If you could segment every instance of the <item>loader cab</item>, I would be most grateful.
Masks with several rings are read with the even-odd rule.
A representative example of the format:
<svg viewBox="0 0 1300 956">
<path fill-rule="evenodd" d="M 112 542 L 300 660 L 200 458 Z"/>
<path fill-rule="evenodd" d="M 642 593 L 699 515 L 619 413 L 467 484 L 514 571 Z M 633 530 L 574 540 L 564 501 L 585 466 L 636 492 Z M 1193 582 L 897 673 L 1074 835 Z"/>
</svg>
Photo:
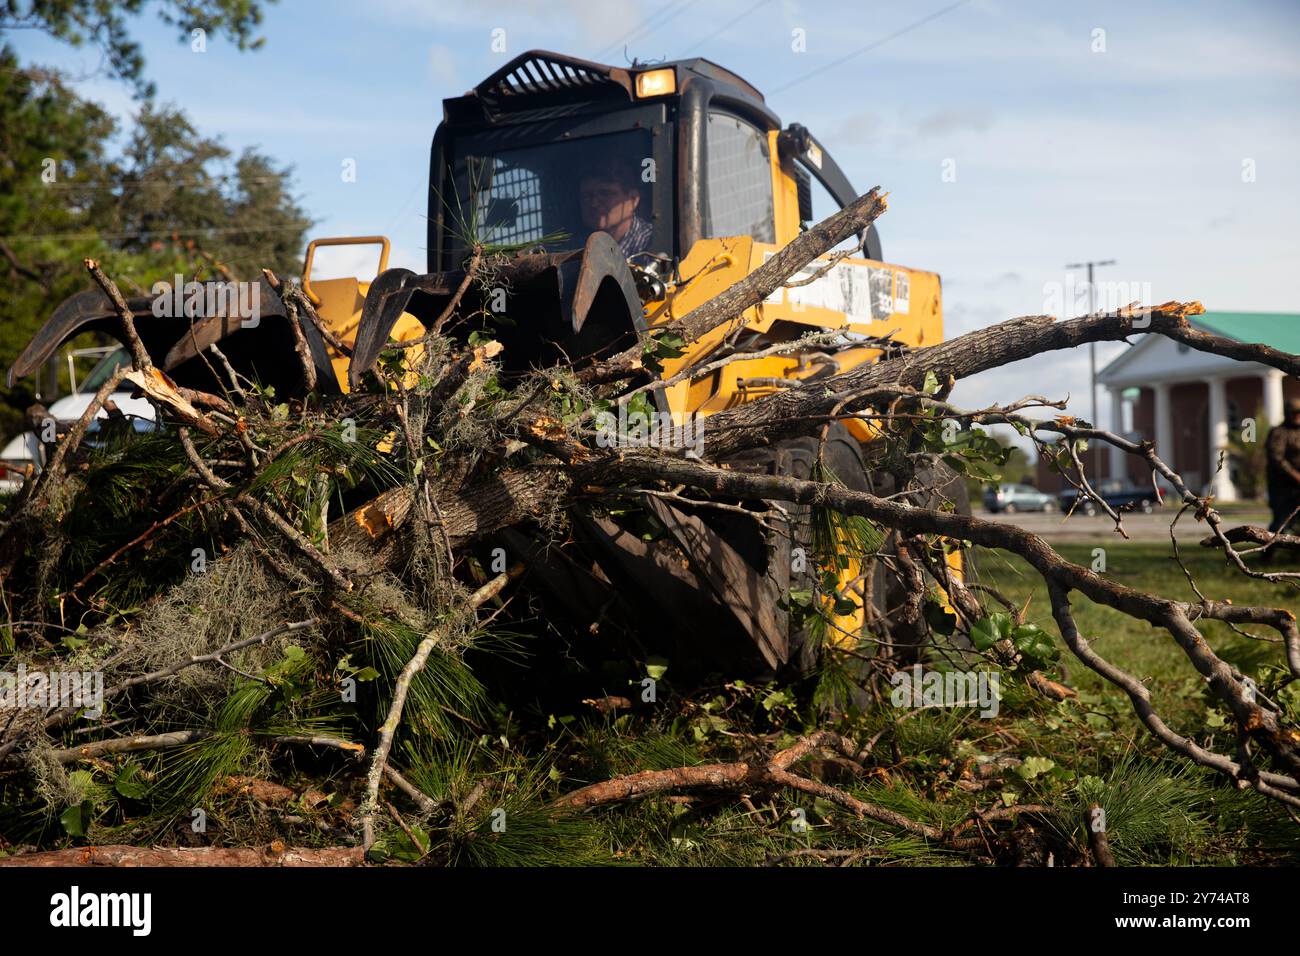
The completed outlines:
<svg viewBox="0 0 1300 956">
<path fill-rule="evenodd" d="M 809 182 L 815 175 L 842 206 L 857 196 L 839 168 L 801 126 L 784 129 L 757 89 L 735 74 L 702 58 L 620 69 L 543 51 L 531 51 L 516 58 L 465 95 L 444 101 L 444 118 L 434 137 L 430 169 L 428 271 L 449 271 L 461 267 L 473 242 L 501 251 L 581 249 L 595 226 L 582 201 L 596 175 L 620 187 L 641 223 L 642 242 L 632 244 L 632 261 L 660 258 L 677 262 L 702 238 L 740 235 L 780 246 L 794 238 L 811 215 Z M 879 259 L 878 243 L 869 242 L 868 254 Z"/>
<path fill-rule="evenodd" d="M 618 354 L 750 274 L 799 234 L 813 214 L 811 184 L 815 179 L 841 208 L 858 195 L 829 154 L 802 125 L 783 126 L 757 89 L 735 74 L 703 58 L 621 69 L 540 50 L 518 56 L 463 96 L 447 99 L 431 146 L 426 274 L 393 268 L 379 275 L 366 293 L 346 376 L 354 388 L 404 321 L 467 341 L 487 332 L 501 344 L 501 371 L 510 378 L 567 361 L 595 362 Z M 874 227 L 864 233 L 865 258 L 842 260 L 744 311 L 745 336 L 781 341 L 795 339 L 810 327 L 863 336 L 893 335 L 913 346 L 941 337 L 938 276 L 883 264 Z M 754 397 L 748 384 L 684 383 L 654 395 L 661 412 L 710 412 Z M 720 326 L 693 341 L 690 350 L 662 363 L 666 376 L 716 349 L 734 329 Z M 864 348 L 853 360 L 866 362 L 876 353 Z"/>
</svg>

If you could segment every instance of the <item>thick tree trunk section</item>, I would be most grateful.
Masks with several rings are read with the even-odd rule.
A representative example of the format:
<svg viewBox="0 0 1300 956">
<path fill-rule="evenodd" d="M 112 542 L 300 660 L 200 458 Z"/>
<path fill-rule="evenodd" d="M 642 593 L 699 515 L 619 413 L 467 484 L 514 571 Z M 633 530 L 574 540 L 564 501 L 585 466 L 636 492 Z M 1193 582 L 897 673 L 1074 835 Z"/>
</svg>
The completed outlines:
<svg viewBox="0 0 1300 956">
<path fill-rule="evenodd" d="M 80 848 L 22 854 L 0 858 L 0 867 L 85 867 L 291 867 L 358 866 L 364 864 L 364 850 L 360 847 L 303 848 L 272 844 L 267 847 L 249 848 L 201 847 L 197 848 L 137 847 L 126 845 L 89 846 Z"/>
</svg>

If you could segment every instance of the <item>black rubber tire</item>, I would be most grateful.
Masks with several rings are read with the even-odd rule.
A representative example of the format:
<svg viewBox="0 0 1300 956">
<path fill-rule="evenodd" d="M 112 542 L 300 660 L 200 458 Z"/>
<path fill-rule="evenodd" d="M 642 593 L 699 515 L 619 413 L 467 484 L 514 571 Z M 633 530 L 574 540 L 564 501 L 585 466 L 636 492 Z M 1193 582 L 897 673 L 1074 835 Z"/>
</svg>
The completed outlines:
<svg viewBox="0 0 1300 956">
<path fill-rule="evenodd" d="M 939 508 L 951 502 L 954 512 L 969 517 L 972 513 L 969 492 L 965 479 L 944 463 L 937 461 L 933 467 L 917 469 L 914 482 L 917 486 L 931 490 L 919 503 L 922 507 Z M 877 593 L 879 593 L 879 582 L 883 581 L 883 604 L 879 599 L 875 603 L 878 611 L 889 621 L 897 621 L 898 611 L 907 599 L 907 592 L 901 580 L 894 574 L 885 573 L 883 563 L 877 561 Z M 896 665 L 903 666 L 918 662 L 923 654 L 923 646 L 919 645 L 917 635 L 908 633 L 902 626 L 896 624 L 890 629 L 891 655 Z M 972 581 L 975 571 L 971 553 L 963 552 L 963 579 Z"/>
<path fill-rule="evenodd" d="M 792 540 L 806 549 L 804 568 L 799 572 L 789 571 L 788 589 L 794 591 L 813 588 L 816 577 L 816 563 L 812 551 L 812 514 L 810 506 L 781 502 L 780 506 L 790 517 L 789 538 L 778 537 L 775 541 L 749 539 L 741 542 L 729 538 L 755 567 L 766 572 L 775 580 L 784 584 L 782 569 L 792 567 Z M 727 464 L 735 470 L 808 480 L 814 478 L 821 438 L 816 434 L 782 440 L 769 447 L 749 450 L 727 460 Z M 821 455 L 825 468 L 850 490 L 876 492 L 864 461 L 861 445 L 841 423 L 831 423 Z M 804 627 L 788 635 L 790 651 L 787 669 L 799 677 L 808 676 L 817 669 L 821 649 Z M 738 535 L 743 529 L 732 524 L 731 531 Z"/>
<path fill-rule="evenodd" d="M 840 422 L 831 424 L 822 454 L 826 468 L 848 488 L 883 496 L 893 494 L 897 487 L 892 475 L 868 469 L 861 445 Z M 815 435 L 783 440 L 767 448 L 749 450 L 728 460 L 727 465 L 738 470 L 807 479 L 813 477 L 820 441 Z M 789 560 L 788 542 L 769 542 L 756 532 L 755 522 L 738 519 L 740 525 L 725 517 L 708 519 L 757 568 L 777 577 L 778 563 Z M 950 500 L 959 514 L 971 515 L 969 490 L 963 477 L 941 462 L 931 469 L 918 471 L 917 483 L 933 492 L 921 503 L 928 508 Z M 789 634 L 790 655 L 787 668 L 800 678 L 815 674 L 820 662 L 820 644 L 805 628 Z M 876 614 L 888 620 L 902 601 L 905 593 L 901 583 L 877 560 L 872 585 L 872 605 Z M 791 518 L 791 538 L 811 545 L 812 535 L 810 506 L 781 504 Z M 790 575 L 789 590 L 812 588 L 816 573 L 815 565 L 810 559 L 803 573 Z"/>
</svg>

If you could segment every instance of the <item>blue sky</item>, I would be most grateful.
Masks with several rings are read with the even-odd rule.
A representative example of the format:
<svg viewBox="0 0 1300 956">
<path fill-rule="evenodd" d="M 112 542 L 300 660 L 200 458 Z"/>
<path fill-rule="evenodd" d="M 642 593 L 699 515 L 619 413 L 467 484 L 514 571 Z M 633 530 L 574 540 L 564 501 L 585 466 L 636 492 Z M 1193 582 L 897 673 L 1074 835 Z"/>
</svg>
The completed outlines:
<svg viewBox="0 0 1300 956">
<path fill-rule="evenodd" d="M 1127 2 L 1070 3 L 971 0 L 897 36 L 889 36 L 950 5 L 952 1 L 859 3 L 782 0 L 495 0 L 491 5 L 450 0 L 368 0 L 362 3 L 286 1 L 267 8 L 264 49 L 244 54 L 214 36 L 200 55 L 147 13 L 134 23 L 160 100 L 181 105 L 201 131 L 237 149 L 252 145 L 294 168 L 302 204 L 317 221 L 314 235 L 385 233 L 394 241 L 393 264 L 424 270 L 424 203 L 429 144 L 446 96 L 459 95 L 521 51 L 543 48 L 613 63 L 685 56 L 706 56 L 739 73 L 764 92 L 784 122 L 801 121 L 820 137 L 860 190 L 879 184 L 891 194 L 891 208 L 880 224 L 885 260 L 941 273 L 949 336 L 1011 317 L 1045 312 L 1051 291 L 1067 283 L 1066 262 L 1115 259 L 1098 277 L 1150 289 L 1150 300 L 1200 299 L 1211 309 L 1298 312 L 1295 287 L 1300 246 L 1300 6 L 1293 3 Z M 960 385 L 955 398 L 970 406 L 1029 394 L 1073 395 L 1072 411 L 1087 415 L 1087 353 L 1081 350 L 1028 360 Z M 100 57 L 21 30 L 7 38 L 25 59 L 93 75 Z M 77 89 L 122 116 L 136 109 L 124 84 L 91 75 Z M 320 259 L 327 271 L 365 271 L 369 253 Z M 342 182 L 343 160 L 356 160 L 356 182 Z M 506 53 L 491 50 L 495 29 L 505 30 Z M 795 52 L 795 31 L 802 31 L 806 50 Z M 1103 362 L 1124 346 L 1103 347 Z M 1109 421 L 1103 392 L 1100 419 Z"/>
</svg>

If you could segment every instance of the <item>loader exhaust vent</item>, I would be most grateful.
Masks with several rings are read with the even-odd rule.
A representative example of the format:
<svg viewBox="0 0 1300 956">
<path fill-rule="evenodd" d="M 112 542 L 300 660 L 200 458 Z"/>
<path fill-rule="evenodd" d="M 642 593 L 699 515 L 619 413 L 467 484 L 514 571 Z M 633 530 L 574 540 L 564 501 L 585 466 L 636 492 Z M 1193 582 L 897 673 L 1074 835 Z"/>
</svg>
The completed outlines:
<svg viewBox="0 0 1300 956">
<path fill-rule="evenodd" d="M 627 71 L 544 51 L 529 51 L 514 59 L 476 87 L 474 93 L 490 115 L 535 108 L 552 103 L 603 98 L 612 95 L 624 94 L 630 99 L 632 95 L 632 81 Z"/>
</svg>

